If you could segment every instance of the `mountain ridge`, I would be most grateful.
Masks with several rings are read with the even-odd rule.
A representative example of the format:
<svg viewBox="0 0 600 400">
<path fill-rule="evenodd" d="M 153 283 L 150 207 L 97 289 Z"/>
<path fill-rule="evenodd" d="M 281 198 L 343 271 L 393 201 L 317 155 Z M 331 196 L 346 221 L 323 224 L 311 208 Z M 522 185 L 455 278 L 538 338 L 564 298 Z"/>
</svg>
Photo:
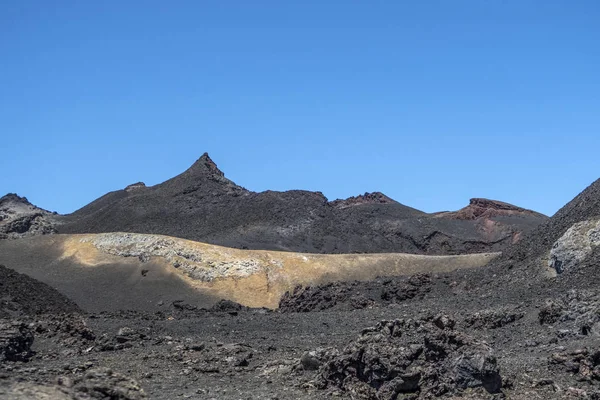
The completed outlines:
<svg viewBox="0 0 600 400">
<path fill-rule="evenodd" d="M 376 192 L 330 201 L 320 192 L 300 190 L 255 192 L 238 185 L 225 176 L 208 154 L 204 153 L 185 171 L 161 183 L 151 186 L 138 182 L 104 195 L 70 214 L 54 217 L 57 233 L 98 233 L 118 231 L 166 235 L 237 248 L 294 251 L 314 253 L 343 253 L 400 252 L 419 254 L 452 254 L 499 251 L 519 238 L 522 232 L 529 230 L 547 218 L 539 213 L 496 201 L 478 205 L 479 209 L 471 218 L 461 218 L 449 213 L 442 219 L 439 214 L 429 214 L 402 204 L 380 192 Z M 485 204 L 509 210 L 502 213 L 486 212 Z"/>
</svg>

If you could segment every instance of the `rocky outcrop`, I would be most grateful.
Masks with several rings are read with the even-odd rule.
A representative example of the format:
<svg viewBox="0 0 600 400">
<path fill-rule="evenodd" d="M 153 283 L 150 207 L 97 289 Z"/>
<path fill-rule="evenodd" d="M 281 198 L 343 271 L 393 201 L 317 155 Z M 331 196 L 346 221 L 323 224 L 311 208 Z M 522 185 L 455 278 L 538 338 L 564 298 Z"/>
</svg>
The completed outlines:
<svg viewBox="0 0 600 400">
<path fill-rule="evenodd" d="M 127 233 L 116 233 L 112 234 L 103 234 L 81 239 L 82 243 L 91 242 L 95 247 L 104 252 L 123 257 L 134 257 L 143 262 L 147 262 L 153 257 L 159 257 L 164 259 L 191 278 L 205 282 L 210 282 L 218 278 L 238 278 L 247 277 L 260 271 L 262 266 L 259 260 L 249 258 L 236 260 L 232 259 L 219 261 L 207 254 L 195 248 L 186 241 L 162 236 Z"/>
<path fill-rule="evenodd" d="M 576 269 L 581 262 L 600 244 L 600 219 L 590 219 L 585 221 L 579 222 L 573 225 L 555 242 L 550 251 L 550 258 L 548 262 L 549 267 L 553 269 L 559 274 L 571 270 Z"/>
<path fill-rule="evenodd" d="M 11 320 L 0 320 L 0 362 L 7 361 L 26 361 L 32 356 L 31 348 L 34 338 L 32 331 L 25 323 Z"/>
<path fill-rule="evenodd" d="M 508 247 L 503 251 L 503 255 L 493 262 L 490 268 L 495 269 L 509 281 L 514 284 L 515 279 L 524 280 L 530 280 L 542 276 L 546 277 L 548 273 L 547 265 L 549 254 L 553 247 L 566 232 L 577 223 L 597 219 L 600 214 L 600 179 L 594 182 L 558 211 L 549 219 L 533 229 L 516 245 Z M 542 264 L 544 268 L 531 268 Z"/>
<path fill-rule="evenodd" d="M 451 212 L 442 212 L 434 214 L 438 217 L 462 220 L 475 220 L 481 218 L 489 218 L 501 216 L 516 216 L 520 215 L 525 216 L 532 216 L 542 218 L 547 218 L 542 214 L 504 202 L 482 198 L 471 198 L 469 205 L 457 211 Z"/>
<path fill-rule="evenodd" d="M 415 298 L 422 298 L 431 288 L 431 276 L 427 274 L 417 274 L 409 277 L 389 278 L 378 278 L 372 281 L 360 282 L 340 282 L 311 286 L 298 286 L 284 294 L 280 300 L 279 307 L 280 312 L 311 312 L 332 309 L 339 310 L 360 309 L 372 306 L 393 303 L 398 303 Z"/>
<path fill-rule="evenodd" d="M 358 339 L 339 352 L 333 350 L 317 352 L 307 355 L 302 365 L 307 364 L 312 367 L 320 365 L 318 376 L 316 380 L 317 387 L 324 388 L 332 387 L 342 389 L 348 397 L 358 399 L 377 399 L 418 398 L 428 398 L 459 393 L 461 390 L 481 388 L 482 392 L 498 393 L 502 386 L 502 379 L 493 349 L 488 345 L 454 329 L 455 321 L 446 316 L 441 315 L 430 319 L 401 319 L 390 321 L 382 321 L 375 326 L 364 330 Z"/>
<path fill-rule="evenodd" d="M 12 239 L 43 234 L 47 234 L 56 233 L 54 214 L 33 205 L 25 198 L 13 193 L 10 193 L 0 198 L 0 239 Z"/>
<path fill-rule="evenodd" d="M 541 325 L 552 325 L 558 328 L 557 335 L 561 337 L 578 338 L 587 337 L 600 338 L 600 293 L 596 290 L 572 290 L 556 298 L 546 300 L 540 309 L 538 315 L 538 319 Z"/>
<path fill-rule="evenodd" d="M 329 202 L 330 205 L 337 208 L 344 208 L 361 205 L 368 204 L 392 204 L 397 202 L 384 194 L 380 192 L 374 192 L 370 193 L 365 193 L 361 195 L 350 197 L 346 199 L 339 199 Z"/>
<path fill-rule="evenodd" d="M 597 386 L 600 385 L 600 350 L 594 349 L 582 348 L 576 350 L 553 353 L 549 358 L 549 363 L 561 369 L 566 373 L 575 375 L 578 380 L 589 382 L 596 387 L 595 396 L 593 397 L 581 396 L 581 398 L 599 398 L 596 396 L 600 395 L 600 391 Z"/>
<path fill-rule="evenodd" d="M 138 182 L 127 186 L 125 189 L 126 192 L 132 192 L 138 190 L 147 188 L 144 182 Z"/>
</svg>

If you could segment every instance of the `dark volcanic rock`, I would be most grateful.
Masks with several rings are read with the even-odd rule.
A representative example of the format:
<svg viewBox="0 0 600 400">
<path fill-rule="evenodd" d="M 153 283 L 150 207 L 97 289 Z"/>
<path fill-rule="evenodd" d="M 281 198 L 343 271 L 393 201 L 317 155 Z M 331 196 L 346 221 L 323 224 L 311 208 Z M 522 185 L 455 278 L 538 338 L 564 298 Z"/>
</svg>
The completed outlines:
<svg viewBox="0 0 600 400">
<path fill-rule="evenodd" d="M 220 300 L 208 310 L 210 311 L 219 312 L 233 312 L 249 310 L 250 308 L 230 300 Z"/>
<path fill-rule="evenodd" d="M 66 348 L 71 348 L 79 351 L 81 347 L 88 347 L 96 338 L 96 334 L 88 327 L 84 318 L 79 314 L 48 314 L 37 318 L 32 325 L 36 335 L 51 339 Z"/>
<path fill-rule="evenodd" d="M 142 182 L 138 182 L 127 186 L 124 190 L 127 192 L 129 192 L 146 188 L 146 185 Z"/>
<path fill-rule="evenodd" d="M 387 303 L 396 303 L 423 296 L 431 289 L 431 277 L 426 274 L 419 274 L 409 277 L 402 277 L 390 279 L 386 278 L 381 278 L 371 281 L 336 282 L 327 284 L 312 286 L 298 286 L 291 292 L 286 292 L 279 301 L 279 312 L 310 312 L 330 309 L 343 310 L 361 309 L 378 304 Z"/>
<path fill-rule="evenodd" d="M 600 215 L 600 180 L 597 180 L 556 213 L 548 220 L 527 234 L 518 244 L 506 250 L 502 256 L 495 260 L 492 264 L 500 267 L 526 269 L 540 256 L 547 256 L 555 242 L 571 227 L 576 223 L 588 220 Z"/>
<path fill-rule="evenodd" d="M 486 344 L 453 329 L 454 321 L 444 316 L 440 316 L 431 321 L 423 320 L 402 319 L 391 321 L 382 321 L 374 327 L 365 329 L 357 340 L 353 342 L 337 355 L 334 353 L 321 367 L 317 383 L 322 388 L 337 387 L 348 393 L 352 398 L 369 399 L 395 399 L 399 396 L 413 394 L 413 398 L 425 398 L 454 393 L 465 389 L 482 387 L 489 393 L 498 393 L 502 386 L 502 381 L 493 349 Z"/>
<path fill-rule="evenodd" d="M 336 282 L 317 286 L 298 286 L 291 292 L 286 292 L 282 297 L 279 304 L 279 310 L 282 312 L 305 312 L 320 311 L 333 308 L 344 308 L 355 309 L 364 308 L 374 301 L 367 298 L 361 293 L 357 293 L 353 288 L 360 284 L 356 282 Z"/>
<path fill-rule="evenodd" d="M 136 380 L 114 372 L 110 369 L 106 368 L 97 368 L 89 371 L 81 378 L 76 380 L 72 389 L 76 396 L 86 395 L 93 399 L 128 400 L 134 400 L 145 399 L 147 396 Z"/>
<path fill-rule="evenodd" d="M 596 393 L 600 395 L 600 350 L 594 349 L 583 348 L 566 352 L 556 353 L 552 354 L 549 358 L 549 363 L 559 368 L 562 372 L 570 374 L 575 374 L 580 381 L 585 381 L 589 382 L 595 386 Z"/>
<path fill-rule="evenodd" d="M 501 214 L 487 215 L 486 222 L 454 217 L 440 218 L 403 205 L 378 192 L 329 202 L 322 193 L 297 190 L 282 192 L 270 191 L 255 193 L 237 185 L 225 177 L 208 155 L 204 155 L 185 172 L 159 185 L 148 187 L 140 183 L 129 186 L 125 189 L 109 193 L 68 216 L 60 217 L 59 233 L 93 233 L 118 231 L 162 234 L 237 248 L 259 249 L 327 253 L 400 252 L 424 254 L 453 254 L 500 250 L 517 240 L 521 233 L 528 231 L 546 219 L 543 215 L 494 201 L 494 208 L 504 210 Z"/>
<path fill-rule="evenodd" d="M 540 309 L 537 317 L 541 325 L 552 325 L 560 329 L 561 336 L 581 337 L 588 336 L 595 338 L 600 339 L 600 293 L 596 290 L 578 290 L 574 289 L 567 292 L 555 299 L 548 299 Z"/>
<path fill-rule="evenodd" d="M 354 196 L 346 199 L 338 199 L 328 203 L 337 208 L 343 208 L 360 205 L 367 204 L 392 204 L 397 202 L 384 194 L 380 192 L 375 192 L 371 193 L 366 193 L 363 195 Z"/>
<path fill-rule="evenodd" d="M 117 370 L 138 380 L 151 398 L 212 398 L 237 400 L 241 398 L 319 399 L 334 398 L 400 399 L 455 398 L 478 399 L 600 399 L 600 298 L 597 285 L 600 280 L 600 247 L 593 248 L 578 265 L 553 278 L 538 274 L 547 264 L 547 256 L 554 242 L 574 223 L 595 217 L 600 191 L 580 194 L 582 201 L 561 214 L 539 231 L 548 238 L 546 248 L 538 237 L 526 237 L 498 263 L 481 268 L 403 278 L 314 286 L 289 294 L 285 307 L 292 311 L 320 311 L 307 313 L 243 311 L 236 304 L 220 303 L 214 313 L 183 302 L 166 301 L 160 313 L 121 312 L 94 315 L 87 321 L 99 337 L 95 340 L 79 339 L 71 344 L 69 332 L 86 332 L 70 322 L 45 327 L 33 323 L 36 354 L 26 363 L 0 362 L 0 399 L 20 399 L 12 389 L 54 390 L 73 398 L 110 398 L 113 393 L 140 393 L 123 388 L 140 386 L 126 379 L 112 379 Z M 375 214 L 394 204 L 362 204 L 342 209 L 351 214 L 364 208 Z M 474 221 L 502 221 L 513 216 L 497 216 L 457 221 L 471 225 Z M 436 246 L 450 239 L 440 229 L 428 240 Z M 117 351 L 99 351 L 105 334 L 112 346 L 125 345 Z M 88 372 L 99 367 L 111 367 L 115 373 L 94 372 L 86 384 L 81 381 Z M 325 201 L 320 194 L 307 195 L 316 205 Z M 154 188 L 138 188 L 130 193 L 150 193 Z M 425 249 L 424 241 L 414 241 L 415 248 Z M 438 217 L 442 225 L 451 220 Z"/>
<path fill-rule="evenodd" d="M 21 197 L 14 193 L 10 193 L 0 198 L 0 239 L 12 238 L 12 239 L 36 235 L 56 233 L 54 214 L 33 205 L 25 197 Z"/>
<path fill-rule="evenodd" d="M 51 313 L 76 312 L 80 311 L 77 305 L 69 299 L 51 287 L 28 276 L 16 272 L 0 264 L 0 318 L 11 318 L 24 315 L 33 315 Z"/>
<path fill-rule="evenodd" d="M 524 317 L 524 312 L 519 310 L 501 309 L 497 310 L 491 309 L 493 310 L 483 310 L 470 315 L 465 318 L 465 324 L 476 329 L 495 329 L 503 327 L 519 320 Z"/>
<path fill-rule="evenodd" d="M 445 218 L 450 218 L 462 220 L 473 220 L 481 218 L 488 218 L 502 216 L 530 216 L 543 219 L 546 217 L 542 214 L 507 203 L 495 200 L 479 198 L 470 199 L 470 204 L 466 207 L 454 212 L 447 212 L 437 213 L 437 216 Z"/>
<path fill-rule="evenodd" d="M 31 356 L 31 348 L 34 338 L 33 334 L 30 328 L 24 323 L 12 320 L 0 320 L 0 362 L 5 361 L 27 361 Z"/>
<path fill-rule="evenodd" d="M 427 274 L 418 274 L 405 278 L 399 278 L 386 280 L 384 281 L 381 295 L 381 299 L 393 302 L 399 302 L 410 299 L 418 296 L 422 296 L 430 290 L 431 282 L 431 277 Z"/>
</svg>

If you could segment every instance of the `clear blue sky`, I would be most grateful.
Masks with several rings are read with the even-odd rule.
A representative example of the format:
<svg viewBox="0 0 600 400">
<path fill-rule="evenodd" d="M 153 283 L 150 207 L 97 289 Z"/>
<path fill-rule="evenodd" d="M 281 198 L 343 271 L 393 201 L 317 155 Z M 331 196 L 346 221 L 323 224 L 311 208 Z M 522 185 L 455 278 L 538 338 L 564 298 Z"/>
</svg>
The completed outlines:
<svg viewBox="0 0 600 400">
<path fill-rule="evenodd" d="M 600 176 L 600 2 L 595 0 L 283 1 L 50 1 L 6 0 L 0 2 L 0 192 L 16 192 L 47 209 L 69 213 L 105 193 L 138 181 L 154 185 L 183 171 L 206 150 L 229 178 L 253 191 L 299 189 L 322 191 L 330 200 L 370 191 L 381 191 L 403 203 L 429 212 L 463 207 L 471 196 L 503 200 L 551 214 Z"/>
</svg>

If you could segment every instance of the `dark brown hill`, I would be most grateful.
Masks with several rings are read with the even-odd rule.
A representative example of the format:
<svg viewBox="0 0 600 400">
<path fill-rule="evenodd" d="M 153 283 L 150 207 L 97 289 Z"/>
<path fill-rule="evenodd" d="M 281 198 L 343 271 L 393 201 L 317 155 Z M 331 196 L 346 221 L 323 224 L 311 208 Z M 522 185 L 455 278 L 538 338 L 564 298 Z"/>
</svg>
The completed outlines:
<svg viewBox="0 0 600 400">
<path fill-rule="evenodd" d="M 442 218 L 405 206 L 378 192 L 330 202 L 322 193 L 297 190 L 283 192 L 269 191 L 258 193 L 250 191 L 227 179 L 208 155 L 204 154 L 185 172 L 163 183 L 150 187 L 140 183 L 109 193 L 70 215 L 60 218 L 58 228 L 59 233 L 94 233 L 119 231 L 162 234 L 215 244 L 239 248 L 280 250 L 321 253 L 403 252 L 422 254 L 452 254 L 497 251 L 516 241 L 522 233 L 531 230 L 547 218 L 543 215 L 509 205 L 510 213 L 493 214 L 485 212 L 485 204 L 480 207 L 485 218 L 458 218 L 450 215 Z M 506 203 L 492 202 L 493 206 Z"/>
<path fill-rule="evenodd" d="M 511 204 L 495 200 L 480 198 L 471 198 L 469 205 L 455 212 L 444 212 L 436 213 L 435 215 L 442 218 L 465 220 L 474 220 L 482 218 L 488 218 L 502 216 L 527 215 L 544 219 L 545 216 L 534 211 L 525 209 Z"/>
<path fill-rule="evenodd" d="M 50 313 L 80 312 L 76 304 L 53 288 L 26 275 L 17 272 L 0 264 L 0 318 L 13 318 L 25 315 L 34 315 Z"/>
</svg>

